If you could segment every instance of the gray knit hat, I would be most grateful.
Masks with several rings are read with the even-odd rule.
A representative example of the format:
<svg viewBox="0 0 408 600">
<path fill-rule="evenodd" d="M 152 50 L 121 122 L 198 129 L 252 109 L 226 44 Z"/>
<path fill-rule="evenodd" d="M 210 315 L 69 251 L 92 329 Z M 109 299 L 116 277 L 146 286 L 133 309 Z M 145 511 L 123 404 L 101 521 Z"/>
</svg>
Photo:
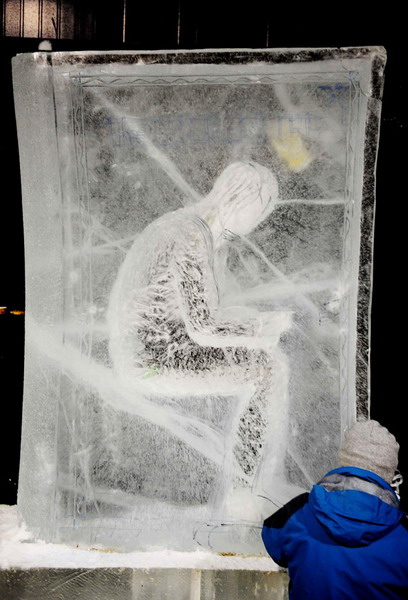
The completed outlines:
<svg viewBox="0 0 408 600">
<path fill-rule="evenodd" d="M 384 427 L 374 420 L 359 421 L 346 431 L 343 443 L 340 449 L 338 459 L 338 466 L 353 466 L 374 472 L 390 484 L 398 465 L 398 457 L 399 445 L 394 436 Z"/>
</svg>

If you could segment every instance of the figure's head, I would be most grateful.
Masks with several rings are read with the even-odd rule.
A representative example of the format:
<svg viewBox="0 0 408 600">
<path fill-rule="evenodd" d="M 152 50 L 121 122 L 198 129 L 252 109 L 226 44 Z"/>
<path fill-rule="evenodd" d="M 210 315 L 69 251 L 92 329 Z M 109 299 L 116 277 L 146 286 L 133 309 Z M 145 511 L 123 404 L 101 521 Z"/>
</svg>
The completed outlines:
<svg viewBox="0 0 408 600">
<path fill-rule="evenodd" d="M 399 445 L 393 435 L 384 427 L 374 420 L 360 421 L 346 431 L 343 443 L 339 451 L 338 464 L 339 467 L 348 466 L 358 467 L 375 473 L 390 484 L 398 466 L 398 457 Z"/>
<path fill-rule="evenodd" d="M 202 202 L 205 214 L 204 218 L 211 228 L 216 228 L 222 231 L 226 230 L 239 235 L 244 235 L 250 232 L 270 214 L 278 198 L 278 186 L 276 178 L 270 170 L 254 162 L 238 162 L 230 165 L 222 172 L 216 180 L 213 188 L 210 193 Z"/>
</svg>

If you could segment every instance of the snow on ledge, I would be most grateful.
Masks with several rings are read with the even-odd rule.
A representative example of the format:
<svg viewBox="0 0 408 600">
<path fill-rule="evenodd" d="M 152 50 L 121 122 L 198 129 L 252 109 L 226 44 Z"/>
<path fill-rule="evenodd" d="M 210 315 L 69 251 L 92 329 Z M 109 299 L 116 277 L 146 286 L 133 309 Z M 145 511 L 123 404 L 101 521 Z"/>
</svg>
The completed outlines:
<svg viewBox="0 0 408 600">
<path fill-rule="evenodd" d="M 168 568 L 214 570 L 250 570 L 272 572 L 280 569 L 269 557 L 236 555 L 230 556 L 218 555 L 203 551 L 189 552 L 179 552 L 166 550 L 150 552 L 138 552 L 124 553 L 93 549 L 80 549 L 61 544 L 53 544 L 38 540 L 34 540 L 24 526 L 19 524 L 20 519 L 17 506 L 9 506 L 1 505 L 0 510 L 0 569 L 18 568 L 22 569 L 41 568 L 116 568 L 149 569 Z"/>
</svg>

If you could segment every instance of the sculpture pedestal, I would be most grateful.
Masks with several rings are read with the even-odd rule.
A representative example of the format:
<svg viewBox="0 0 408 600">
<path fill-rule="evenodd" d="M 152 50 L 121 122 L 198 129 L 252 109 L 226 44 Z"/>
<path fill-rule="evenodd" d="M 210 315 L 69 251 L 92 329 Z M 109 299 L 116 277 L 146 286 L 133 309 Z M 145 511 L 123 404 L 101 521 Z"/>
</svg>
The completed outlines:
<svg viewBox="0 0 408 600">
<path fill-rule="evenodd" d="M 194 552 L 171 552 L 167 551 L 120 553 L 112 551 L 88 550 L 56 544 L 47 544 L 34 540 L 24 528 L 19 527 L 16 507 L 2 506 L 0 510 L 0 528 L 2 540 L 0 551 L 0 597 L 10 600 L 54 599 L 69 600 L 75 599 L 88 600 L 246 600 L 255 594 L 262 600 L 283 600 L 287 598 L 287 576 L 268 558 L 259 556 L 255 557 L 234 555 L 224 556 L 198 550 Z"/>
</svg>

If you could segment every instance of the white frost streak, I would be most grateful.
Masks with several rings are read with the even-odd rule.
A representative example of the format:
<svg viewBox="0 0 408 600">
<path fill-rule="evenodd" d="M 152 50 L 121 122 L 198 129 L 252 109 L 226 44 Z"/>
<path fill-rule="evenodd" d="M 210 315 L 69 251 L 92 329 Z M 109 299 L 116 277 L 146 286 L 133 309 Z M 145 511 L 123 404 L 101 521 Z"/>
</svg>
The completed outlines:
<svg viewBox="0 0 408 600">
<path fill-rule="evenodd" d="M 130 133 L 136 136 L 139 142 L 143 145 L 146 152 L 163 170 L 176 185 L 185 195 L 186 204 L 190 204 L 191 199 L 197 202 L 202 199 L 201 195 L 185 181 L 185 179 L 175 165 L 162 151 L 157 148 L 137 122 L 131 115 L 124 117 L 123 113 L 112 103 L 105 97 L 102 96 L 97 90 L 93 90 L 93 94 L 97 96 L 99 100 L 104 106 L 118 122 L 122 122 L 123 127 Z"/>
<path fill-rule="evenodd" d="M 82 357 L 76 348 L 58 341 L 53 335 L 44 331 L 32 318 L 26 317 L 27 342 L 33 344 L 37 350 L 59 364 L 60 368 L 77 379 L 79 383 L 90 387 L 97 391 L 103 401 L 114 409 L 138 416 L 169 431 L 174 435 L 217 465 L 222 465 L 224 456 L 223 436 L 216 430 L 200 420 L 190 418 L 152 402 L 143 397 L 143 392 L 150 395 L 154 393 L 154 388 L 150 381 L 137 380 L 137 389 L 131 389 L 122 385 L 108 368 L 97 363 L 88 357 Z"/>
</svg>

